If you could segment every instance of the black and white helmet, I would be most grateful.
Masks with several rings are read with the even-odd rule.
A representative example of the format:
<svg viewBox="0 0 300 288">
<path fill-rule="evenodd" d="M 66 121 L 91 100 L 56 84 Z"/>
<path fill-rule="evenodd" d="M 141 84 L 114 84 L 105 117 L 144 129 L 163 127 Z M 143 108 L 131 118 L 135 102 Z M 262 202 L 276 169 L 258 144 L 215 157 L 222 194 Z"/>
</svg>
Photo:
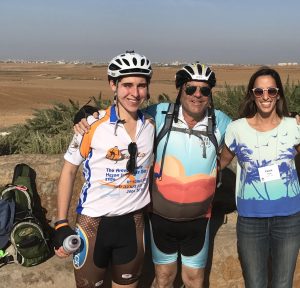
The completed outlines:
<svg viewBox="0 0 300 288">
<path fill-rule="evenodd" d="M 152 75 L 152 71 L 151 64 L 150 60 L 144 56 L 134 52 L 135 51 L 126 51 L 126 53 L 121 54 L 113 58 L 110 62 L 108 66 L 108 70 L 107 71 L 109 79 L 116 79 L 123 76 L 140 75 L 144 76 L 150 80 Z"/>
<path fill-rule="evenodd" d="M 211 69 L 210 67 L 204 64 L 201 64 L 198 62 L 194 63 L 192 63 L 185 66 L 179 70 L 178 70 L 176 74 L 175 79 L 176 88 L 180 87 L 185 83 L 189 81 L 196 81 L 205 82 L 209 84 L 211 88 L 215 86 L 216 85 L 216 81 L 215 74 Z"/>
</svg>

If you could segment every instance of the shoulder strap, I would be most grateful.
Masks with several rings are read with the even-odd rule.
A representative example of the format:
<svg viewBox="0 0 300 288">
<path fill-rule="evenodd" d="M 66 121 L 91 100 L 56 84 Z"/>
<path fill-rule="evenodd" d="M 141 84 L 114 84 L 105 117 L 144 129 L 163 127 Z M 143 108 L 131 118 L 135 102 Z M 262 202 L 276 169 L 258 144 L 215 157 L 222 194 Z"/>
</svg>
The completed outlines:
<svg viewBox="0 0 300 288">
<path fill-rule="evenodd" d="M 166 118 L 165 116 L 164 124 L 158 135 L 155 139 L 155 151 L 157 148 L 159 143 L 166 134 L 167 134 L 167 136 L 164 146 L 162 154 L 161 162 L 160 171 L 158 175 L 154 175 L 159 179 L 161 179 L 162 175 L 162 170 L 163 170 L 165 154 L 167 145 L 169 138 L 170 133 L 172 126 L 172 124 L 174 117 L 175 104 L 174 103 L 170 103 L 167 111 L 163 111 L 162 113 L 166 113 Z"/>
<path fill-rule="evenodd" d="M 208 108 L 208 118 L 207 135 L 208 137 L 213 144 L 216 150 L 216 151 L 217 156 L 219 151 L 218 148 L 218 143 L 215 134 L 216 123 L 214 109 L 212 108 Z"/>
<path fill-rule="evenodd" d="M 158 145 L 159 143 L 166 134 L 170 129 L 171 128 L 174 116 L 174 109 L 175 105 L 174 103 L 170 103 L 167 111 L 164 111 L 161 113 L 166 114 L 166 115 L 163 127 L 162 128 L 156 138 L 156 144 Z"/>
<path fill-rule="evenodd" d="M 13 193 L 20 193 L 24 195 L 26 199 L 27 203 L 28 211 L 31 215 L 32 213 L 32 208 L 33 210 L 32 204 L 32 200 L 28 191 L 28 188 L 25 186 L 20 185 L 16 185 L 10 184 L 1 192 L 1 194 L 0 198 L 3 199 L 10 198 L 11 194 L 10 190 L 11 192 L 13 189 Z M 15 195 L 13 195 L 13 196 L 15 200 Z"/>
<path fill-rule="evenodd" d="M 208 108 L 208 125 L 207 130 L 208 136 L 211 142 L 214 144 L 216 152 L 217 162 L 217 188 L 221 186 L 222 182 L 222 171 L 220 167 L 220 161 L 219 148 L 217 140 L 214 131 L 215 133 L 216 123 L 216 119 L 215 112 L 214 108 L 210 108 L 212 107 Z"/>
</svg>

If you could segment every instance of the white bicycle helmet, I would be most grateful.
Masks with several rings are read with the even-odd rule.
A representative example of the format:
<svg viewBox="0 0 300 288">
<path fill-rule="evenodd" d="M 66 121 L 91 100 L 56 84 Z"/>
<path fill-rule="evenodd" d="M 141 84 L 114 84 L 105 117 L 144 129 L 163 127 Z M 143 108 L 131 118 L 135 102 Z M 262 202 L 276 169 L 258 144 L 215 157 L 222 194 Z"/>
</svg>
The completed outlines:
<svg viewBox="0 0 300 288">
<path fill-rule="evenodd" d="M 208 83 L 211 87 L 211 88 L 215 86 L 216 85 L 216 81 L 215 74 L 210 68 L 210 67 L 204 64 L 201 64 L 198 62 L 190 64 L 189 64 L 180 69 L 176 74 L 175 79 L 176 88 L 180 87 L 185 83 L 189 81 L 197 81 L 204 82 Z"/>
<path fill-rule="evenodd" d="M 134 52 L 135 51 L 126 51 L 126 53 L 121 54 L 113 58 L 109 63 L 107 72 L 110 79 L 116 79 L 123 76 L 138 75 L 142 75 L 147 77 L 150 81 L 152 74 L 151 62 L 144 56 Z"/>
</svg>

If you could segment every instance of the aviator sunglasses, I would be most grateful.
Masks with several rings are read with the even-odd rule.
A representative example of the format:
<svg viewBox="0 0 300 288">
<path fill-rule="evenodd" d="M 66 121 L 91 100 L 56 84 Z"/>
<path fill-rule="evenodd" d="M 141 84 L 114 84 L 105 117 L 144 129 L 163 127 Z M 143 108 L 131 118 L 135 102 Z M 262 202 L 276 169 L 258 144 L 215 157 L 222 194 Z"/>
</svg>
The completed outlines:
<svg viewBox="0 0 300 288">
<path fill-rule="evenodd" d="M 129 158 L 128 162 L 127 160 L 126 168 L 129 173 L 134 174 L 134 172 L 136 168 L 137 149 L 137 144 L 135 142 L 131 142 L 128 146 Z"/>
<path fill-rule="evenodd" d="M 198 87 L 200 90 L 201 95 L 205 96 L 206 97 L 210 96 L 211 92 L 211 89 L 210 88 L 205 86 L 205 87 L 194 86 L 190 85 L 192 86 L 186 86 L 185 93 L 188 95 L 193 95 L 196 91 Z"/>
<path fill-rule="evenodd" d="M 262 97 L 264 93 L 264 91 L 267 91 L 268 95 L 268 96 L 273 98 L 277 96 L 278 94 L 279 88 L 274 87 L 270 87 L 265 89 L 261 88 L 253 88 L 252 90 L 255 97 Z"/>
</svg>

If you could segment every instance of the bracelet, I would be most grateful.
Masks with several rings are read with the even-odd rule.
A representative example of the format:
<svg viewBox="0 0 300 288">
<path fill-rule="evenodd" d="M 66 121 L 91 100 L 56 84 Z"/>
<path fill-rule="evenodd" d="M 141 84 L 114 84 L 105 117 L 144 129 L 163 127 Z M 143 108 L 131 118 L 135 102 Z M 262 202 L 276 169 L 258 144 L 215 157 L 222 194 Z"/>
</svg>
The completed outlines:
<svg viewBox="0 0 300 288">
<path fill-rule="evenodd" d="M 61 219 L 63 220 L 59 220 L 54 223 L 54 226 L 56 226 L 60 224 L 67 223 L 68 223 L 68 219 Z"/>
</svg>

